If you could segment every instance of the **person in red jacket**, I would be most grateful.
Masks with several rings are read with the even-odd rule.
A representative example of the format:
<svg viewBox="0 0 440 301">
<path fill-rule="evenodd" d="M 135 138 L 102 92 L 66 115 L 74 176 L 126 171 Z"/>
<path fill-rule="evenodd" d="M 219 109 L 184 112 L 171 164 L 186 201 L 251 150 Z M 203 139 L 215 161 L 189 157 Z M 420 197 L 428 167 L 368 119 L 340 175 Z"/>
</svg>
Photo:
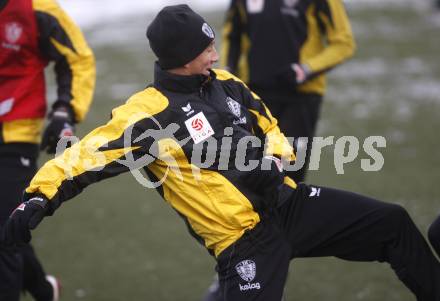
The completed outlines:
<svg viewBox="0 0 440 301">
<path fill-rule="evenodd" d="M 73 134 L 75 124 L 83 119 L 91 102 L 95 81 L 95 66 L 93 54 L 79 29 L 54 0 L 0 0 L 0 187 L 1 191 L 0 204 L 0 228 L 4 225 L 9 216 L 20 201 L 23 191 L 37 170 L 37 159 L 40 147 L 50 153 L 54 153 L 58 142 L 61 137 Z M 53 277 L 46 275 L 30 244 L 10 246 L 0 246 L 0 300 L 14 301 L 19 299 L 21 290 L 27 291 L 38 301 L 59 300 L 57 280 Z M 57 100 L 51 105 L 47 126 L 42 136 L 42 131 L 47 109 L 44 70 L 50 62 L 55 62 L 55 69 L 57 88 Z"/>
</svg>

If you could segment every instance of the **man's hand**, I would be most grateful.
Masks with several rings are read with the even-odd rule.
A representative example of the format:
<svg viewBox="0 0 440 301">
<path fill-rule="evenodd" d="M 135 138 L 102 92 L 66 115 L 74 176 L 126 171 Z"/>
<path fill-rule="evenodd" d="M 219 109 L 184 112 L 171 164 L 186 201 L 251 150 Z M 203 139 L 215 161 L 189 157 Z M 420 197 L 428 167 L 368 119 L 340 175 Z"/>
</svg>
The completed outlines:
<svg viewBox="0 0 440 301">
<path fill-rule="evenodd" d="M 278 206 L 279 194 L 283 184 L 285 175 L 283 170 L 282 161 L 278 157 L 272 156 L 266 156 L 262 158 L 260 166 L 253 170 L 249 172 L 246 176 L 246 182 L 253 186 L 265 199 L 266 207 L 274 208 Z"/>
<path fill-rule="evenodd" d="M 3 243 L 8 244 L 13 244 L 28 243 L 31 239 L 31 235 L 30 231 L 36 228 L 37 226 L 46 215 L 49 208 L 48 200 L 43 197 L 37 196 L 39 197 L 34 197 L 21 204 L 14 210 L 5 224 L 3 229 Z"/>
<path fill-rule="evenodd" d="M 296 77 L 296 82 L 297 84 L 301 84 L 305 82 L 308 78 L 309 72 L 307 68 L 303 65 L 297 64 L 295 63 L 291 65 L 291 67 L 295 73 Z"/>
<path fill-rule="evenodd" d="M 66 108 L 61 106 L 55 109 L 49 116 L 49 123 L 44 132 L 42 141 L 41 145 L 41 149 L 46 151 L 49 154 L 54 154 L 58 143 L 61 138 L 65 137 L 74 136 L 74 120 L 71 112 Z"/>
<path fill-rule="evenodd" d="M 284 183 L 284 178 L 285 174 L 284 173 L 283 164 L 280 158 L 273 156 L 264 156 L 261 162 L 261 167 L 264 178 L 265 190 L 269 195 L 274 194 L 278 191 L 279 187 Z"/>
<path fill-rule="evenodd" d="M 308 67 L 307 66 L 302 64 L 292 63 L 292 64 L 285 68 L 283 72 L 279 75 L 279 78 L 280 82 L 293 86 L 295 86 L 303 83 L 308 80 L 310 75 L 310 71 Z"/>
</svg>

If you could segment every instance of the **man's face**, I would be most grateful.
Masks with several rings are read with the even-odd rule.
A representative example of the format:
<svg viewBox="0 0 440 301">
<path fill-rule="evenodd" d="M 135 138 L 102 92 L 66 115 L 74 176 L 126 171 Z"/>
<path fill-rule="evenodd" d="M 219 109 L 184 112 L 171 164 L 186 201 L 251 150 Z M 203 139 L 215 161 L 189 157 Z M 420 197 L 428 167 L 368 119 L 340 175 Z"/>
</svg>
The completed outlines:
<svg viewBox="0 0 440 301">
<path fill-rule="evenodd" d="M 209 69 L 211 69 L 213 64 L 217 62 L 219 58 L 218 54 L 216 50 L 214 40 L 200 55 L 190 62 L 185 65 L 185 69 L 186 68 L 189 75 L 196 75 L 201 74 L 209 76 Z"/>
</svg>

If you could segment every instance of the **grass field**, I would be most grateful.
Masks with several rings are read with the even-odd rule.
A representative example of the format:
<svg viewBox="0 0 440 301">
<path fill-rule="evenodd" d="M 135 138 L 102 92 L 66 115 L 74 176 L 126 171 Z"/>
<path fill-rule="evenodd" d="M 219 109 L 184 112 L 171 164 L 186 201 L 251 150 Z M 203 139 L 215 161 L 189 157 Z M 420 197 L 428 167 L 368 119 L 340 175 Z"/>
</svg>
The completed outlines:
<svg viewBox="0 0 440 301">
<path fill-rule="evenodd" d="M 349 11 L 359 50 L 352 60 L 331 73 L 329 90 L 323 108 L 318 135 L 340 137 L 346 135 L 359 137 L 361 141 L 367 136 L 378 135 L 386 137 L 387 147 L 381 150 L 385 160 L 384 168 L 377 172 L 363 172 L 360 167 L 360 159 L 368 157 L 361 152 L 359 158 L 345 167 L 345 174 L 337 176 L 333 162 L 333 147 L 325 148 L 322 154 L 319 171 L 311 171 L 307 182 L 351 190 L 406 206 L 423 233 L 440 210 L 440 159 L 438 155 L 440 119 L 440 92 L 439 27 L 428 12 L 401 8 L 359 9 L 352 4 Z M 44 263 L 47 271 L 60 277 L 64 285 L 63 300 L 111 301 L 116 300 L 198 300 L 210 282 L 213 272 L 214 261 L 188 234 L 181 219 L 153 191 L 147 190 L 137 183 L 129 173 L 94 185 L 72 201 L 65 203 L 55 216 L 47 219 L 35 232 L 33 243 Z M 144 33 L 148 17 L 142 16 L 91 29 L 86 34 L 97 56 L 98 75 L 96 96 L 87 120 L 79 129 L 80 136 L 107 120 L 112 107 L 122 104 L 128 96 L 146 86 L 152 79 L 153 55 L 149 52 Z M 414 299 L 398 281 L 387 265 L 376 263 L 348 263 L 338 259 L 318 259 L 296 260 L 292 263 L 287 288 L 288 300 L 304 301 L 333 300 L 405 301 Z M 223 17 L 223 12 L 208 14 L 208 20 L 219 30 Z"/>
</svg>

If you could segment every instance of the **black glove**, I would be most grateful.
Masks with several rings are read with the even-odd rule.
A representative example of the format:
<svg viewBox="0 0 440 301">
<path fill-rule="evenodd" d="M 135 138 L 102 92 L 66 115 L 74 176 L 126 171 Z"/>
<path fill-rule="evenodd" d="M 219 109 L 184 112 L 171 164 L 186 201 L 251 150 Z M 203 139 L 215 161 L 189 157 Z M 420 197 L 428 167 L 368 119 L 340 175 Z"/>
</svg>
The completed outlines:
<svg viewBox="0 0 440 301">
<path fill-rule="evenodd" d="M 261 164 L 255 169 L 251 171 L 246 176 L 246 182 L 254 188 L 258 192 L 264 197 L 265 203 L 265 207 L 269 208 L 273 208 L 278 206 L 279 197 L 284 181 L 285 174 L 284 173 L 281 160 L 279 158 L 272 156 L 266 156 L 261 160 Z"/>
<path fill-rule="evenodd" d="M 47 199 L 43 197 L 37 196 L 38 197 L 33 197 L 27 201 L 19 205 L 12 213 L 2 229 L 2 236 L 3 243 L 8 245 L 24 243 L 28 243 L 31 239 L 31 235 L 30 231 L 36 228 L 37 226 L 47 214 L 49 210 L 49 203 Z"/>
<path fill-rule="evenodd" d="M 65 137 L 74 136 L 74 121 L 73 114 L 70 110 L 63 106 L 59 106 L 59 107 L 53 110 L 49 115 L 49 123 L 44 132 L 41 145 L 41 150 L 45 150 L 49 154 L 54 154 L 58 143 L 61 138 Z"/>
<path fill-rule="evenodd" d="M 268 184 L 273 184 L 273 186 L 277 186 L 281 185 L 284 181 L 284 174 L 283 167 L 281 159 L 275 156 L 265 156 L 262 158 L 261 167 L 261 171 L 265 177 L 266 179 L 263 181 Z"/>
</svg>

